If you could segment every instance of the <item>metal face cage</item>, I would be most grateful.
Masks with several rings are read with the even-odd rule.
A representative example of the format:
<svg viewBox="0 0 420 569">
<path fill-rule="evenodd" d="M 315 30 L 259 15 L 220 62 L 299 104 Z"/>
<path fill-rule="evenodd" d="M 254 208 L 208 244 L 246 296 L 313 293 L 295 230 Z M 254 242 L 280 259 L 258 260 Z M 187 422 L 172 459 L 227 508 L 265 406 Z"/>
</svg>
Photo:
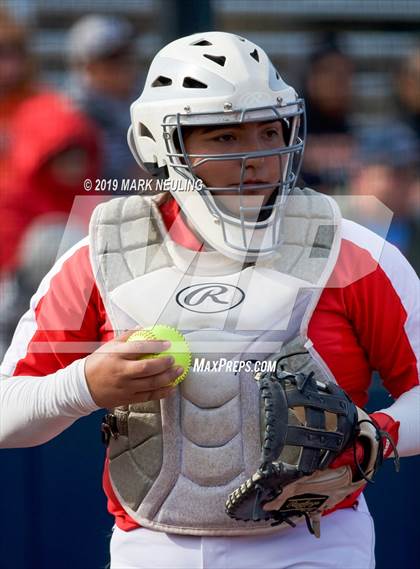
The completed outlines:
<svg viewBox="0 0 420 569">
<path fill-rule="evenodd" d="M 204 201 L 209 212 L 221 227 L 225 243 L 235 249 L 252 253 L 273 251 L 281 242 L 281 234 L 280 230 L 282 214 L 286 197 L 294 188 L 302 162 L 306 132 L 306 121 L 304 99 L 299 99 L 286 105 L 275 105 L 237 111 L 206 113 L 188 113 L 165 116 L 162 125 L 168 163 L 178 175 L 188 180 L 204 182 L 194 173 L 197 167 L 209 162 L 224 161 L 229 168 L 229 161 L 240 161 L 241 167 L 239 184 L 234 187 L 216 187 L 203 185 L 198 192 Z M 193 154 L 187 152 L 184 142 L 183 127 L 226 126 L 255 122 L 271 122 L 282 121 L 283 131 L 288 132 L 285 146 L 271 149 L 236 153 L 212 154 Z M 281 179 L 275 184 L 266 184 L 244 185 L 245 170 L 249 160 L 277 156 L 281 164 Z M 252 206 L 246 205 L 245 190 L 248 194 L 252 190 L 270 192 L 270 202 L 265 205 Z M 232 195 L 232 191 L 237 194 L 239 206 L 237 215 L 225 210 L 218 202 L 217 197 L 226 194 Z M 260 229 L 266 234 L 263 240 L 253 238 Z M 238 228 L 240 233 L 240 239 L 232 239 L 233 233 L 238 236 Z"/>
</svg>

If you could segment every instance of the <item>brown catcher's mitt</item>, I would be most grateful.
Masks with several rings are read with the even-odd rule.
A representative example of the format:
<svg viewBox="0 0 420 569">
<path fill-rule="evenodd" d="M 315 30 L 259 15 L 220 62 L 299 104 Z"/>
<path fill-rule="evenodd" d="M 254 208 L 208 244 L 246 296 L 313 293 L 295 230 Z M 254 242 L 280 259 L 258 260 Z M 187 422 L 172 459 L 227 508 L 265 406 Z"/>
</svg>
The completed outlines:
<svg viewBox="0 0 420 569">
<path fill-rule="evenodd" d="M 296 521 L 303 516 L 306 520 L 309 531 L 319 537 L 321 512 L 331 508 L 372 479 L 382 460 L 382 437 L 387 435 L 380 431 L 364 411 L 356 407 L 343 390 L 336 383 L 316 380 L 313 371 L 309 374 L 287 372 L 278 364 L 276 372 L 256 375 L 260 385 L 262 448 L 261 464 L 256 473 L 228 496 L 226 511 L 230 517 L 240 520 L 273 520 L 273 525 L 284 523 L 294 526 Z M 343 450 L 355 444 L 356 439 L 364 445 L 364 458 L 361 464 L 357 463 L 358 471 L 355 476 L 349 465 L 335 469 L 327 468 Z"/>
</svg>

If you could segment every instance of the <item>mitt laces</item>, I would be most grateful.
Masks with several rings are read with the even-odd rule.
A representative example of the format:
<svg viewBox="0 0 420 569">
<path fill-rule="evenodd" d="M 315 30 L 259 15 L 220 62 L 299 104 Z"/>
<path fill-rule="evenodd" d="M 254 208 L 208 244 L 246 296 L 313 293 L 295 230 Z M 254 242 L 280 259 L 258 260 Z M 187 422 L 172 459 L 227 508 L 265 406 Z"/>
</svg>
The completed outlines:
<svg viewBox="0 0 420 569">
<path fill-rule="evenodd" d="M 393 460 L 396 472 L 399 472 L 400 466 L 399 454 L 397 450 L 396 445 L 392 438 L 388 432 L 379 428 L 379 427 L 374 421 L 367 419 L 358 420 L 357 426 L 360 430 L 360 425 L 363 423 L 367 423 L 373 426 L 376 432 L 376 438 L 378 442 L 379 449 L 375 463 L 373 467 L 373 473 L 371 474 L 364 471 L 360 462 L 357 457 L 357 450 L 356 445 L 358 440 L 357 436 L 354 440 L 352 445 L 354 460 L 356 466 L 359 474 L 367 483 L 374 484 L 373 478 L 383 461 L 384 447 L 384 440 L 388 441 L 394 454 Z"/>
<path fill-rule="evenodd" d="M 303 511 L 298 514 L 299 515 L 304 516 L 308 531 L 313 535 L 317 535 L 319 537 L 318 533 L 319 531 L 319 519 L 318 521 L 319 513 L 315 516 L 311 515 L 309 512 Z M 284 514 L 280 514 L 280 512 L 272 512 L 272 515 L 275 521 L 270 524 L 274 527 L 283 523 L 287 523 L 291 527 L 295 528 L 297 524 L 289 517 L 285 517 Z"/>
<path fill-rule="evenodd" d="M 305 351 L 301 351 L 288 354 L 284 355 L 276 360 L 276 370 L 275 372 L 277 376 L 279 374 L 278 373 L 279 368 L 281 372 L 286 371 L 286 366 L 280 364 L 281 361 L 288 358 L 300 355 L 306 355 L 310 353 L 306 349 Z M 312 374 L 313 376 L 313 371 Z"/>
</svg>

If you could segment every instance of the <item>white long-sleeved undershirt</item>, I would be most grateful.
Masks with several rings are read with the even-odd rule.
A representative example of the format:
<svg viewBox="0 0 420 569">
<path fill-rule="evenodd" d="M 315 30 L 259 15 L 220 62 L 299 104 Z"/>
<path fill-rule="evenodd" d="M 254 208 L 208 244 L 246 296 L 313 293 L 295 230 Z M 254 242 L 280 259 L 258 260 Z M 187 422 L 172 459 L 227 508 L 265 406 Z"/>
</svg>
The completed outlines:
<svg viewBox="0 0 420 569">
<path fill-rule="evenodd" d="M 88 415 L 99 408 L 93 400 L 88 387 L 84 371 L 85 360 L 81 359 L 74 362 L 67 367 L 45 377 L 17 376 L 0 380 L 0 448 L 30 447 L 42 444 L 52 439 L 74 423 L 78 418 Z M 404 393 L 390 407 L 380 410 L 400 422 L 399 437 L 397 449 L 401 457 L 420 454 L 420 385 Z"/>
<path fill-rule="evenodd" d="M 85 359 L 75 361 L 67 367 L 49 375 L 41 377 L 29 376 L 19 376 L 0 379 L 0 448 L 8 448 L 29 447 L 42 444 L 52 439 L 74 423 L 78 418 L 88 415 L 99 408 L 93 400 L 86 381 L 84 370 Z"/>
<path fill-rule="evenodd" d="M 411 456 L 420 454 L 420 384 L 399 396 L 390 407 L 380 410 L 380 412 L 387 414 L 395 420 L 400 422 L 398 442 L 397 449 L 400 456 Z"/>
</svg>

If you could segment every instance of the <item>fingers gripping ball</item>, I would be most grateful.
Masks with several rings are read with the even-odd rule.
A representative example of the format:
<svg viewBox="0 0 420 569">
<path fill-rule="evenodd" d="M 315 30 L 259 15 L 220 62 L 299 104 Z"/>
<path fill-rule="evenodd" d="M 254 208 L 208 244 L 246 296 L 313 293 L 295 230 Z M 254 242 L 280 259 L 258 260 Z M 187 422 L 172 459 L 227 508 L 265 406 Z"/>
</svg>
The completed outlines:
<svg viewBox="0 0 420 569">
<path fill-rule="evenodd" d="M 185 379 L 190 369 L 192 358 L 189 346 L 184 336 L 176 329 L 172 327 L 164 325 L 155 325 L 157 326 L 136 331 L 129 337 L 127 341 L 157 340 L 162 341 L 170 341 L 171 345 L 168 349 L 160 353 L 154 354 L 149 354 L 139 357 L 142 359 L 172 356 L 174 359 L 174 366 L 183 368 L 184 372 L 172 382 L 172 385 L 177 385 Z"/>
</svg>

